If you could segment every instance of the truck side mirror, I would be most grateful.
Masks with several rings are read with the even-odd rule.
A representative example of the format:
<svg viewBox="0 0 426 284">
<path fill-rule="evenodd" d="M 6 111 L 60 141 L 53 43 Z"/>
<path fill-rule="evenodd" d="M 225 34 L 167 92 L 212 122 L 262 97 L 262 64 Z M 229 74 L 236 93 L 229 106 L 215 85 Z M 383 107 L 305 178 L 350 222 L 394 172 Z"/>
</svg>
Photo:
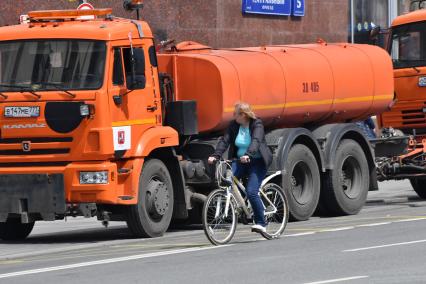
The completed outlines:
<svg viewBox="0 0 426 284">
<path fill-rule="evenodd" d="M 370 32 L 370 39 L 374 41 L 377 40 L 377 36 L 378 37 L 381 30 L 380 26 L 377 26 L 373 28 Z"/>
<path fill-rule="evenodd" d="M 137 75 L 133 76 L 132 74 L 128 74 L 126 77 L 127 87 L 129 90 L 144 89 L 146 84 L 146 80 L 145 75 Z"/>
<path fill-rule="evenodd" d="M 126 70 L 126 80 L 127 88 L 130 90 L 140 89 L 144 89 L 146 84 L 145 67 L 145 59 L 144 50 L 141 48 L 134 48 L 133 50 L 133 54 L 131 58 L 131 66 L 130 70 Z"/>
</svg>

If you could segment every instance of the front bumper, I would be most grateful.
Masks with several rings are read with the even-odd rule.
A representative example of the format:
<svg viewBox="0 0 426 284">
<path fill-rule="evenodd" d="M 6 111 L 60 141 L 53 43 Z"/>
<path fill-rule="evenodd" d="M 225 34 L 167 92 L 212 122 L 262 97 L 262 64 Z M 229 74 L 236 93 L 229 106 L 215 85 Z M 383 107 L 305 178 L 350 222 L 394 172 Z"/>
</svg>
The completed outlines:
<svg viewBox="0 0 426 284">
<path fill-rule="evenodd" d="M 20 214 L 23 212 L 42 213 L 47 217 L 42 219 L 51 219 L 51 216 L 65 213 L 66 203 L 128 204 L 136 203 L 136 198 L 129 200 L 123 200 L 125 182 L 122 181 L 127 178 L 118 175 L 116 163 L 105 161 L 103 162 L 76 162 L 70 163 L 65 166 L 38 166 L 0 167 L 0 223 L 7 213 Z M 92 171 L 108 171 L 108 184 L 80 184 L 80 172 L 89 172 Z"/>
<path fill-rule="evenodd" d="M 9 175 L 2 174 L 0 177 L 0 222 L 5 222 L 9 216 L 9 214 L 21 217 L 23 223 L 32 222 L 32 219 L 55 220 L 58 215 L 60 216 L 65 214 L 66 208 L 64 193 L 64 176 L 61 174 L 13 174 Z"/>
</svg>

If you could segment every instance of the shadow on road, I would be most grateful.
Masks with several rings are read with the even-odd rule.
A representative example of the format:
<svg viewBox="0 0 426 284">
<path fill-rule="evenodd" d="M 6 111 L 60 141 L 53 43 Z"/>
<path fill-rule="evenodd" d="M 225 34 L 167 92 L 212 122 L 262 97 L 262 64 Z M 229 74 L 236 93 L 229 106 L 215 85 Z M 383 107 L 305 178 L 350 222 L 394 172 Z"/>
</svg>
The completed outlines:
<svg viewBox="0 0 426 284">
<path fill-rule="evenodd" d="M 365 205 L 366 206 L 382 206 L 395 205 L 399 205 L 411 207 L 425 207 L 426 205 L 426 200 L 421 198 L 417 196 L 398 195 L 394 195 L 389 197 L 388 197 L 369 200 Z"/>
<path fill-rule="evenodd" d="M 134 237 L 127 228 L 126 226 L 119 227 L 105 228 L 104 227 L 73 230 L 57 232 L 53 232 L 42 234 L 38 234 L 30 235 L 27 239 L 19 241 L 4 241 L 0 240 L 0 244 L 58 244 L 69 243 L 76 244 L 80 243 L 82 244 L 103 242 L 105 241 L 124 240 L 143 239 Z M 198 230 L 202 230 L 202 225 L 184 225 L 181 224 L 177 225 L 172 225 L 168 231 L 168 233 L 173 232 L 180 232 Z"/>
</svg>

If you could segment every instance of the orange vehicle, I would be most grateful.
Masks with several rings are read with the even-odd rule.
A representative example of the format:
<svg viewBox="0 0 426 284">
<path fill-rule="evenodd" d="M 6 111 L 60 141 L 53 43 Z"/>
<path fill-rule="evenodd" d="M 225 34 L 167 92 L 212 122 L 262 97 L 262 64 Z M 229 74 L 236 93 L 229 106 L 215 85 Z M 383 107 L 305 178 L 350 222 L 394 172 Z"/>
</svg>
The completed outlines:
<svg viewBox="0 0 426 284">
<path fill-rule="evenodd" d="M 379 173 L 378 177 L 381 180 L 409 178 L 414 189 L 420 197 L 426 198 L 426 49 L 426 10 L 419 10 L 398 17 L 393 21 L 388 42 L 387 49 L 393 58 L 395 85 L 395 96 L 396 102 L 391 111 L 385 112 L 378 116 L 379 127 L 386 128 L 387 135 L 397 140 L 399 136 L 409 136 L 408 142 L 394 143 L 395 151 L 398 147 L 400 150 L 381 159 L 378 164 Z M 389 127 L 401 130 L 403 132 L 388 131 Z"/>
<path fill-rule="evenodd" d="M 214 170 L 206 161 L 232 117 L 234 102 L 241 100 L 249 102 L 266 126 L 268 143 L 273 151 L 274 160 L 270 170 L 284 169 L 283 175 L 271 181 L 281 184 L 288 194 L 292 219 L 307 220 L 319 206 L 323 212 L 336 215 L 356 214 L 364 204 L 368 190 L 377 189 L 373 151 L 368 141 L 354 122 L 387 110 L 393 99 L 393 77 L 391 60 L 385 51 L 375 46 L 346 44 L 328 44 L 322 41 L 314 44 L 271 46 L 217 50 L 192 42 L 184 42 L 157 54 L 150 28 L 146 22 L 113 17 L 110 9 L 76 11 L 35 11 L 28 14 L 30 23 L 0 28 L 0 239 L 22 239 L 29 235 L 36 221 L 51 221 L 81 215 L 88 217 L 96 216 L 105 223 L 118 220 L 126 221 L 131 232 L 138 237 L 154 237 L 163 235 L 172 220 L 187 219 L 189 215 L 197 216 L 197 205 L 202 204 L 206 194 L 215 187 Z M 140 2 L 132 1 L 134 9 L 140 7 Z M 96 16 L 91 20 L 80 16 Z"/>
</svg>

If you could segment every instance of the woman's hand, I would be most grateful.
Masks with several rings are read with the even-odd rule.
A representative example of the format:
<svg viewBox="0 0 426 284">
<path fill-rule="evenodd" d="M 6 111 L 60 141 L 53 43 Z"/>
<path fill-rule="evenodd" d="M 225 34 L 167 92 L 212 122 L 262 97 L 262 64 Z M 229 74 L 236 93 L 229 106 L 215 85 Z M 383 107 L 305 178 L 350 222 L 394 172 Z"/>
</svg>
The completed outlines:
<svg viewBox="0 0 426 284">
<path fill-rule="evenodd" d="M 210 156 L 208 159 L 208 163 L 210 164 L 214 164 L 212 163 L 216 162 L 217 158 L 213 156 Z"/>
<path fill-rule="evenodd" d="M 247 155 L 242 156 L 240 158 L 240 162 L 243 163 L 249 163 L 250 161 L 250 157 Z"/>
</svg>

